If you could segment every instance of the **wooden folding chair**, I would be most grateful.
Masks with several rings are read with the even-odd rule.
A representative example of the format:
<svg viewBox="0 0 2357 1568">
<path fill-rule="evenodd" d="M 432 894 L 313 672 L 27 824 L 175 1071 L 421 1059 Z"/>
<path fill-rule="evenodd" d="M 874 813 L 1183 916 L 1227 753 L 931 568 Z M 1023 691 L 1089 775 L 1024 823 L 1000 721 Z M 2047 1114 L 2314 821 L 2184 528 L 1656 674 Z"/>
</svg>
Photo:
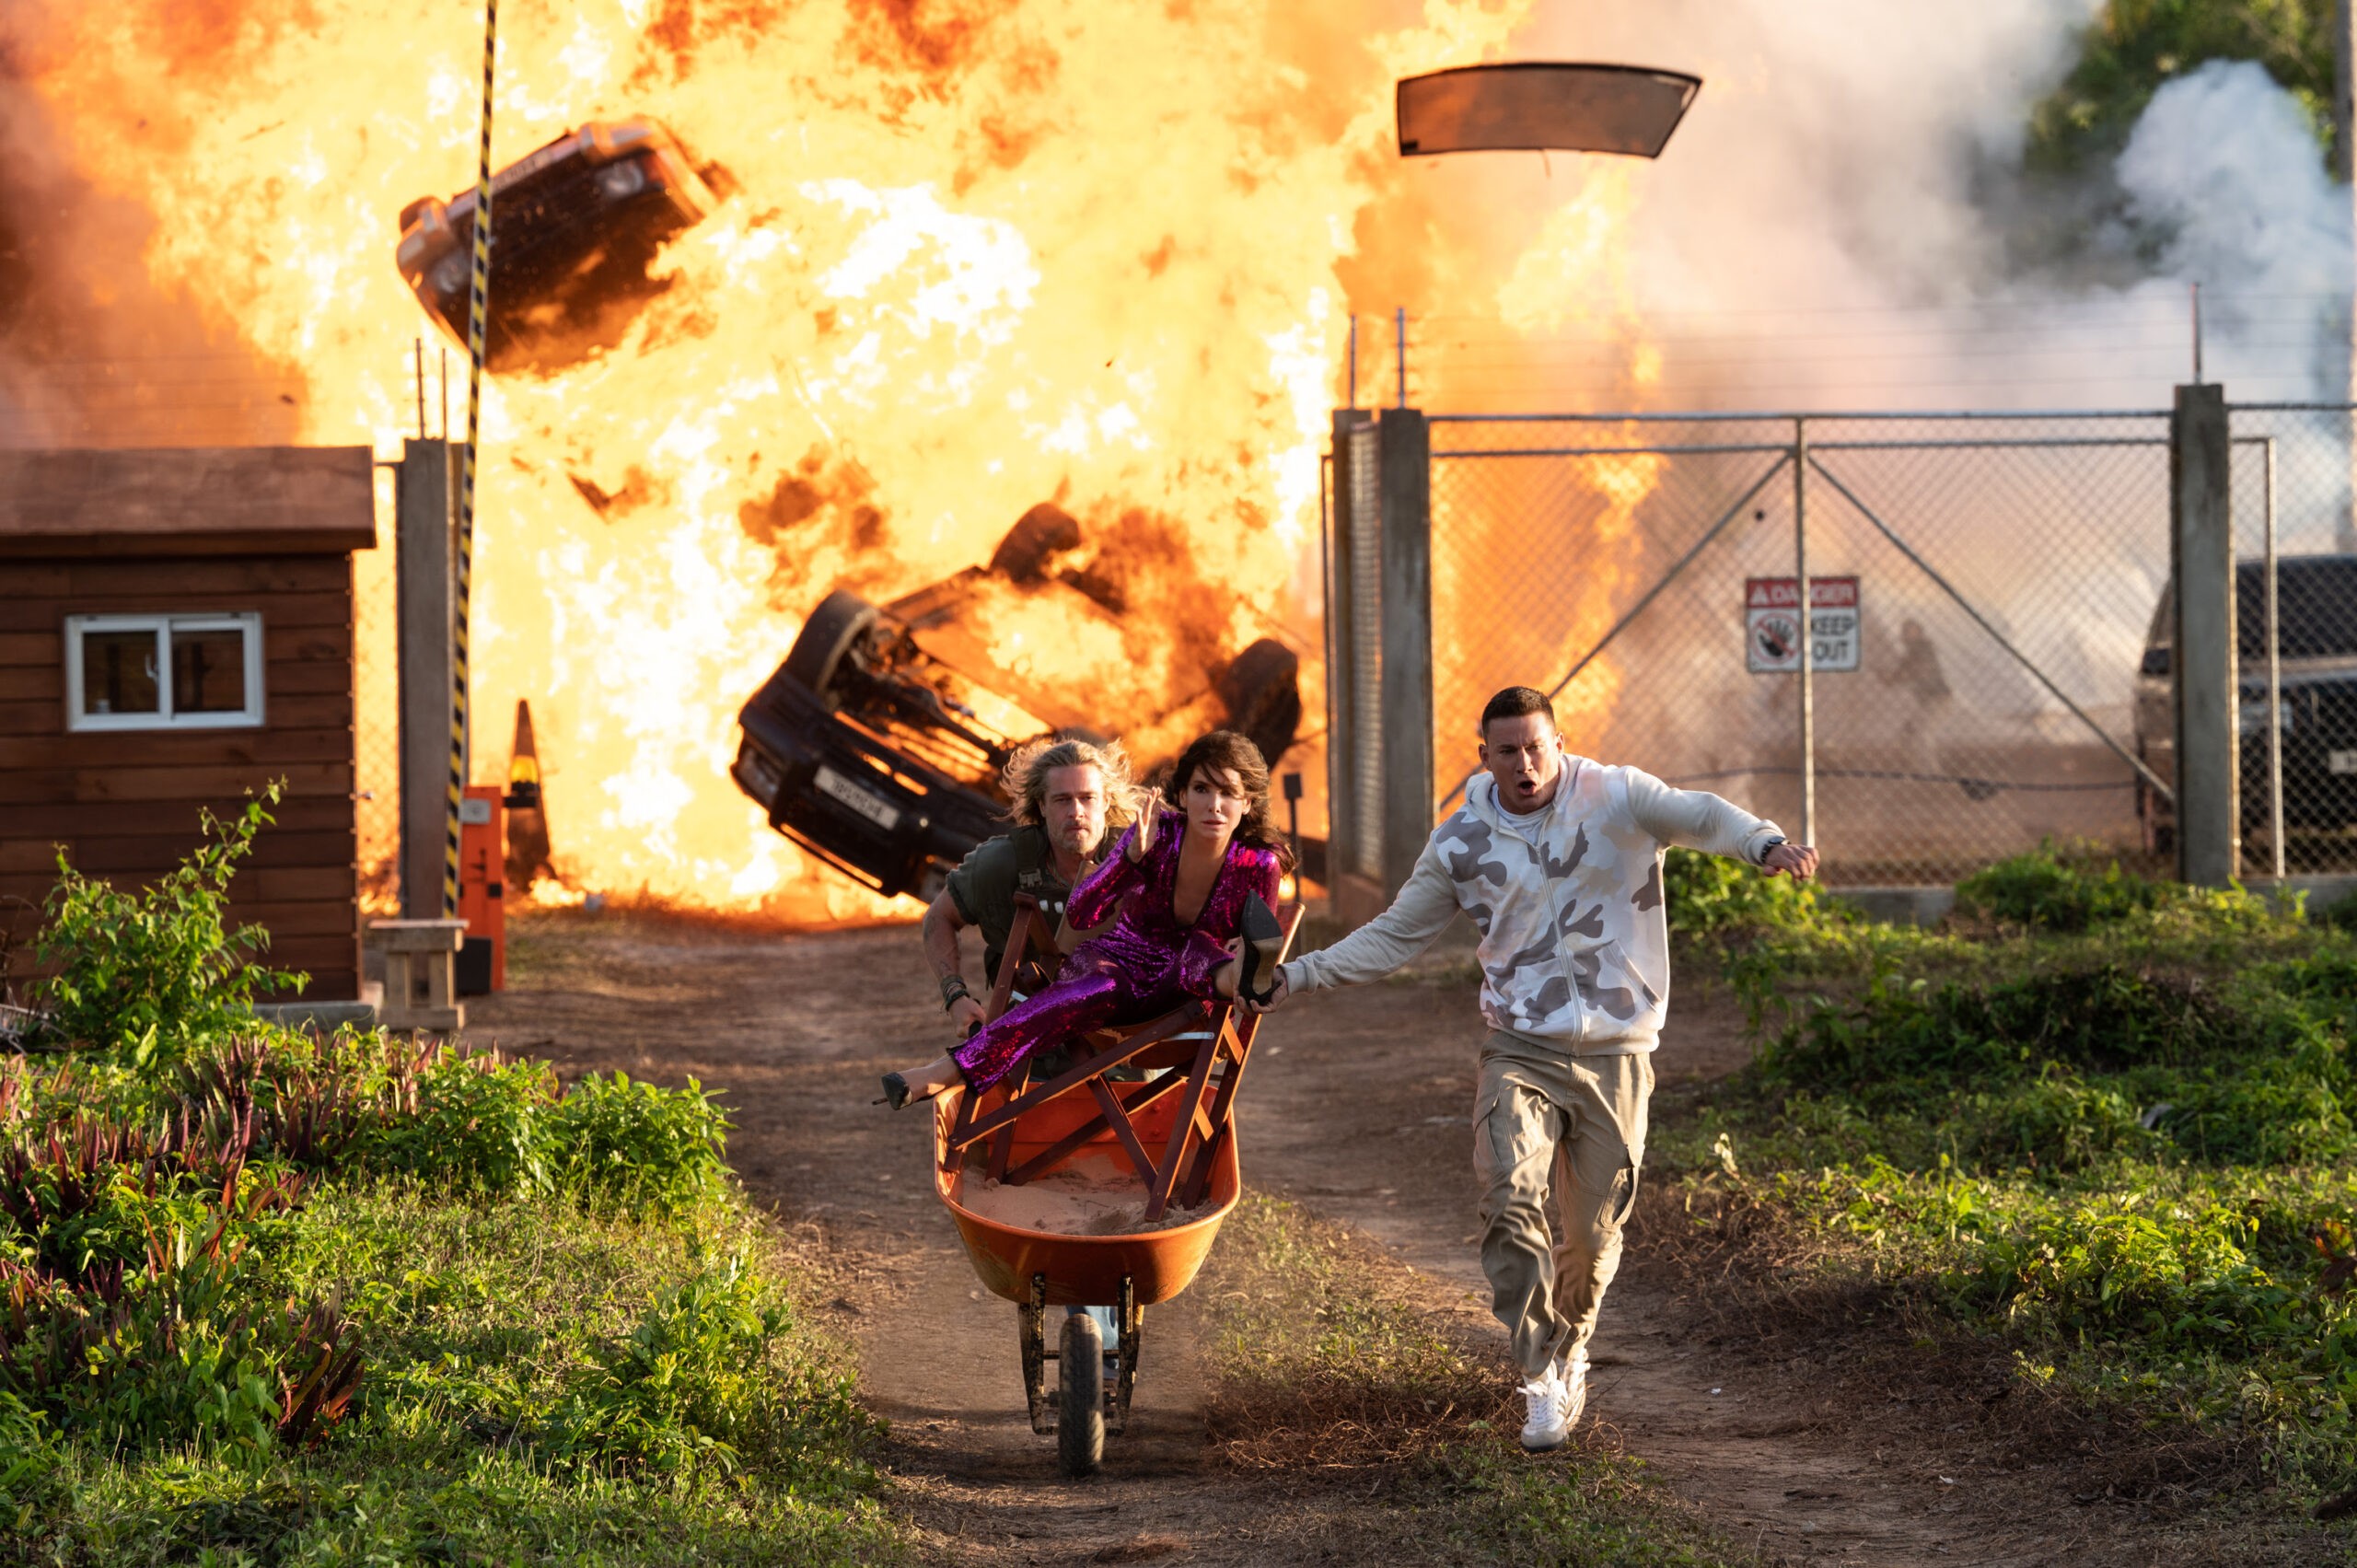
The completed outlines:
<svg viewBox="0 0 2357 1568">
<path fill-rule="evenodd" d="M 945 1169 L 972 1144 L 991 1138 L 990 1179 L 1018 1185 L 1047 1170 L 1109 1130 L 1130 1165 L 1149 1191 L 1146 1221 L 1159 1221 L 1174 1201 L 1190 1207 L 1202 1201 L 1218 1150 L 1231 1135 L 1234 1105 L 1260 1018 L 1235 1003 L 1191 1002 L 1141 1025 L 1079 1037 L 1095 1052 L 1039 1086 L 1031 1086 L 1028 1062 L 992 1095 L 966 1098 L 942 1146 Z M 1096 1100 L 1097 1114 L 1022 1165 L 1007 1169 L 1015 1123 L 1026 1113 L 1063 1095 L 1084 1089 Z M 1018 917 L 985 1012 L 993 1020 L 1004 1011 L 1024 954 L 1035 945 L 1053 946 L 1053 933 L 1033 901 L 1018 897 Z M 1147 1148 L 1132 1119 L 1140 1109 L 1174 1092 L 1183 1096 L 1160 1157 Z M 1110 1084 L 1103 1074 L 1124 1064 L 1167 1069 L 1160 1076 L 1137 1084 Z M 1283 918 L 1284 953 L 1289 951 L 1301 920 L 1297 908 Z"/>
</svg>

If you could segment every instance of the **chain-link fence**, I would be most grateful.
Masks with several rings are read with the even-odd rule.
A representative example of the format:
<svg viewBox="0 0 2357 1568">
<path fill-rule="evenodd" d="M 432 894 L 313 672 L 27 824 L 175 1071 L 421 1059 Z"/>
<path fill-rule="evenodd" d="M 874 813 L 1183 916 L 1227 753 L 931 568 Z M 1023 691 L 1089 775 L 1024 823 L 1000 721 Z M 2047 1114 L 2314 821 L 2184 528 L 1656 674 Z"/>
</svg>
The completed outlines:
<svg viewBox="0 0 2357 1568">
<path fill-rule="evenodd" d="M 1573 749 L 1724 794 L 1818 841 L 1833 881 L 1852 886 L 1942 883 L 2046 840 L 2092 842 L 2135 858 L 2152 849 L 2155 802 L 2165 809 L 2165 777 L 2142 757 L 2168 736 L 2167 680 L 2141 673 L 2168 576 L 2169 417 L 2158 413 L 1433 419 L 1432 514 L 1436 756 L 1444 797 L 1467 776 L 1480 703 L 1509 683 L 1551 688 Z M 1805 549 L 1813 590 L 1809 723 L 1803 716 L 1797 558 Z"/>
<path fill-rule="evenodd" d="M 2357 534 L 2351 530 L 2352 410 L 2340 405 L 2280 404 L 2240 406 L 2230 411 L 2232 502 L 2235 536 L 2236 632 L 2240 696 L 2240 817 L 2246 876 L 2357 871 Z"/>
</svg>

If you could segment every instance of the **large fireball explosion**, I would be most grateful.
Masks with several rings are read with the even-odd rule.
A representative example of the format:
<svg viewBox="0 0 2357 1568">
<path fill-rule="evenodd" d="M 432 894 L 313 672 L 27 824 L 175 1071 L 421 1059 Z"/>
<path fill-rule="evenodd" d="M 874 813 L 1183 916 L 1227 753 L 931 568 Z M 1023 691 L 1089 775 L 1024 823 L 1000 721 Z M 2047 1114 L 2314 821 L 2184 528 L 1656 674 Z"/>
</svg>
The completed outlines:
<svg viewBox="0 0 2357 1568">
<path fill-rule="evenodd" d="M 662 290 L 615 346 L 553 373 L 494 376 L 486 391 L 474 610 L 476 775 L 498 777 L 516 700 L 533 703 L 561 872 L 571 884 L 812 920 L 853 918 L 879 905 L 770 831 L 728 777 L 736 708 L 777 663 L 807 610 L 837 581 L 882 600 L 981 560 L 1028 506 L 1052 498 L 1102 537 L 1154 540 L 1164 591 L 1113 645 L 1010 615 L 992 633 L 1005 661 L 1067 672 L 1079 688 L 1184 703 L 1172 649 L 1180 620 L 1209 625 L 1235 648 L 1275 625 L 1312 655 L 1306 705 L 1317 714 L 1317 489 L 1353 296 L 1398 288 L 1373 253 L 1411 257 L 1418 294 L 1444 293 L 1466 252 L 1393 154 L 1390 92 L 1397 75 L 1496 56 L 1528 4 L 1432 0 L 1372 33 L 1359 9 L 1253 0 L 935 4 L 934 0 L 528 0 L 501 8 L 494 162 L 503 166 L 585 121 L 656 120 L 731 177 L 734 191 L 655 261 Z M 238 438 L 372 445 L 388 458 L 417 429 L 412 339 L 433 331 L 392 263 L 402 207 L 471 186 L 482 14 L 475 5 L 366 0 L 22 0 L 1 33 L 8 68 L 67 178 L 94 201 L 144 215 L 137 288 L 286 379 L 291 403 Z M 1566 205 L 1480 305 L 1508 327 L 1615 309 L 1610 233 L 1630 191 L 1609 176 L 1556 186 Z M 391 637 L 364 611 L 359 654 L 363 751 L 393 726 Z M 363 607 L 382 602 L 389 549 L 361 556 Z"/>
</svg>

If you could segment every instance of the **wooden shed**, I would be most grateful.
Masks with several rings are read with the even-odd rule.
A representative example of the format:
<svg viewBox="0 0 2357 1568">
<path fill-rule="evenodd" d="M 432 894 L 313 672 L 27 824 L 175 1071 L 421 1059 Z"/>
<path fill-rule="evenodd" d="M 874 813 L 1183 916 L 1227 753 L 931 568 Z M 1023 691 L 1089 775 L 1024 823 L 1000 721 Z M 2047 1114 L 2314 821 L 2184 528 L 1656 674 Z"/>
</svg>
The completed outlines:
<svg viewBox="0 0 2357 1568">
<path fill-rule="evenodd" d="M 30 970 L 29 939 L 62 843 L 75 867 L 122 885 L 145 884 L 174 866 L 198 840 L 201 807 L 226 815 L 275 778 L 287 793 L 231 888 L 235 915 L 269 928 L 273 966 L 309 972 L 306 1001 L 355 999 L 360 981 L 354 802 L 353 552 L 376 543 L 372 454 L 366 447 L 0 451 L 0 918 L 11 935 L 17 978 Z"/>
</svg>

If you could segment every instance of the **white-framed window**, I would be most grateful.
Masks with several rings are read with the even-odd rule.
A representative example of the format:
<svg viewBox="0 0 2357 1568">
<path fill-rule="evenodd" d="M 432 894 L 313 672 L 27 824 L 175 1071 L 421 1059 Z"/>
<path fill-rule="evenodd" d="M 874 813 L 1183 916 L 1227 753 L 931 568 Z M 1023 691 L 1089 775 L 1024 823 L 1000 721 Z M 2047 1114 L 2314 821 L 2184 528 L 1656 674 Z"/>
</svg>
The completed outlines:
<svg viewBox="0 0 2357 1568">
<path fill-rule="evenodd" d="M 67 617 L 64 631 L 68 730 L 83 731 L 254 727 L 263 724 L 263 661 L 261 616 L 257 612 L 203 615 L 79 615 Z"/>
</svg>

